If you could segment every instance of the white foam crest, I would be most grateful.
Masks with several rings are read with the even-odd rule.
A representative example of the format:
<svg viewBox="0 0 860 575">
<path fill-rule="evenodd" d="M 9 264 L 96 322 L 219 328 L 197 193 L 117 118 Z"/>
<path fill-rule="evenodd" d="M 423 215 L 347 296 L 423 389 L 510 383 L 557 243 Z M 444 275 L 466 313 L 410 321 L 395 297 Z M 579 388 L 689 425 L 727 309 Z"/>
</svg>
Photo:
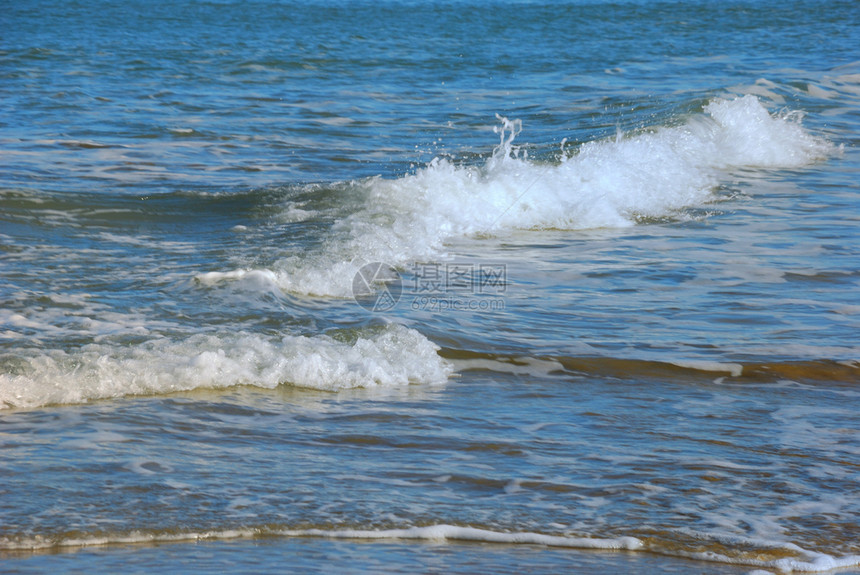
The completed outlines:
<svg viewBox="0 0 860 575">
<path fill-rule="evenodd" d="M 381 530 L 359 530 L 355 529 L 333 530 L 308 529 L 283 531 L 282 535 L 297 537 L 320 537 L 346 539 L 400 539 L 442 541 L 450 540 L 510 544 L 528 544 L 585 549 L 610 549 L 636 550 L 643 546 L 643 542 L 634 537 L 602 538 L 587 538 L 549 535 L 530 532 L 500 532 L 477 528 L 440 524 L 431 526 Z"/>
<path fill-rule="evenodd" d="M 18 551 L 23 550 L 29 550 L 33 551 L 58 548 L 84 548 L 114 545 L 131 545 L 145 543 L 167 543 L 191 541 L 224 540 L 250 538 L 259 534 L 258 530 L 243 529 L 241 530 L 232 530 L 168 533 L 150 533 L 138 531 L 122 534 L 59 539 L 49 536 L 36 535 L 26 538 L 0 537 L 0 550 Z"/>
<path fill-rule="evenodd" d="M 0 373 L 0 408 L 29 408 L 58 403 L 82 403 L 92 400 L 132 395 L 168 393 L 203 388 L 221 388 L 244 385 L 272 388 L 284 383 L 300 387 L 332 391 L 361 387 L 391 387 L 412 383 L 443 384 L 452 372 L 451 366 L 437 354 L 438 347 L 415 330 L 392 324 L 381 331 L 357 338 L 354 343 L 345 343 L 324 335 L 311 337 L 288 335 L 276 338 L 246 333 L 230 335 L 196 335 L 184 340 L 156 339 L 137 346 L 120 346 L 109 344 L 89 344 L 74 352 L 59 351 L 36 352 L 30 357 L 19 357 L 13 373 Z"/>
<path fill-rule="evenodd" d="M 507 360 L 492 359 L 486 358 L 452 360 L 458 372 L 469 370 L 484 370 L 521 375 L 548 375 L 553 372 L 564 371 L 563 365 L 557 361 L 525 357 L 520 357 Z"/>
<path fill-rule="evenodd" d="M 837 557 L 824 553 L 809 551 L 792 544 L 784 544 L 777 547 L 798 553 L 800 557 L 785 557 L 777 559 L 758 559 L 747 557 L 735 557 L 712 551 L 698 552 L 678 552 L 677 555 L 693 559 L 705 561 L 767 568 L 787 573 L 798 572 L 824 572 L 839 569 L 860 566 L 860 555 L 853 555 Z"/>
<path fill-rule="evenodd" d="M 32 550 L 146 543 L 246 539 L 274 536 L 364 540 L 368 541 L 391 540 L 411 540 L 437 542 L 460 541 L 490 543 L 508 545 L 536 545 L 563 548 L 651 552 L 715 563 L 741 565 L 785 572 L 822 572 L 857 567 L 860 563 L 860 556 L 852 555 L 840 557 L 804 549 L 792 543 L 775 544 L 775 548 L 797 554 L 796 556 L 769 560 L 745 556 L 739 557 L 715 551 L 688 551 L 662 548 L 659 543 L 647 542 L 632 536 L 610 537 L 577 537 L 526 532 L 503 532 L 473 527 L 444 524 L 435 524 L 430 526 L 387 529 L 286 529 L 273 527 L 175 532 L 151 532 L 135 531 L 110 535 L 59 539 L 37 535 L 28 538 L 0 537 L 0 550 Z M 771 547 L 769 544 L 747 540 L 741 537 L 717 538 L 722 549 L 749 545 Z M 750 573 L 765 573 L 757 570 Z"/>
<path fill-rule="evenodd" d="M 684 124 L 582 145 L 578 152 L 555 163 L 532 162 L 512 144 L 522 125 L 501 117 L 500 144 L 484 166 L 463 166 L 438 158 L 415 173 L 391 181 L 377 177 L 349 184 L 344 191 L 361 195 L 360 209 L 335 223 L 329 239 L 320 251 L 300 256 L 290 256 L 275 263 L 270 270 L 281 289 L 299 294 L 350 297 L 352 279 L 364 263 L 380 261 L 394 266 L 443 257 L 447 239 L 518 229 L 579 229 L 631 226 L 641 217 L 662 217 L 708 201 L 720 180 L 734 170 L 745 168 L 794 168 L 824 158 L 834 149 L 830 144 L 809 134 L 800 124 L 801 113 L 771 115 L 755 96 L 750 95 L 732 100 L 714 100 L 704 108 L 706 113 L 692 118 Z"/>
<path fill-rule="evenodd" d="M 506 544 L 526 544 L 585 549 L 622 550 L 636 550 L 642 548 L 643 543 L 635 537 L 601 538 L 587 538 L 547 535 L 530 532 L 500 532 L 477 528 L 440 524 L 428 526 L 398 529 L 376 530 L 347 529 L 339 530 L 305 529 L 245 529 L 175 533 L 153 533 L 135 532 L 110 536 L 65 539 L 59 542 L 39 536 L 24 540 L 18 539 L 0 538 L 0 549 L 41 549 L 53 547 L 89 547 L 116 544 L 121 544 L 252 538 L 262 535 L 268 536 L 332 538 L 336 539 L 458 541 L 484 542 Z"/>
<path fill-rule="evenodd" d="M 741 377 L 743 370 L 743 364 L 703 360 L 676 360 L 669 363 L 680 367 L 702 371 L 706 371 L 722 373 L 728 373 L 733 377 Z"/>
</svg>

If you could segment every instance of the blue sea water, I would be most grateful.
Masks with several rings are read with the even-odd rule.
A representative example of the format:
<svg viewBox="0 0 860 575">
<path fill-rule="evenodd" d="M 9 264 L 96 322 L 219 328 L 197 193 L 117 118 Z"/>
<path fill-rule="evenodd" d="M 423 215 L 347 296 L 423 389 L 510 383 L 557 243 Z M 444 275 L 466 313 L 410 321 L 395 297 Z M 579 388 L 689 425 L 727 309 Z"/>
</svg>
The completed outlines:
<svg viewBox="0 0 860 575">
<path fill-rule="evenodd" d="M 224 572 L 665 573 L 860 572 L 860 151 L 860 9 L 855 1 L 512 1 L 70 1 L 6 2 L 0 11 L 0 570 L 11 572 Z"/>
</svg>

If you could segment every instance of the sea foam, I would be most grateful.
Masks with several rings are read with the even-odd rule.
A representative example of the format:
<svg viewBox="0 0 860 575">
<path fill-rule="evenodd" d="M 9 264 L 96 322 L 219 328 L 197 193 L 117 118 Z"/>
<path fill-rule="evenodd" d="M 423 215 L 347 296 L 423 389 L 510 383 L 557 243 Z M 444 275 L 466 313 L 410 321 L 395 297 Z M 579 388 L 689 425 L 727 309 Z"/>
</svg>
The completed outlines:
<svg viewBox="0 0 860 575">
<path fill-rule="evenodd" d="M 281 535 L 297 537 L 321 537 L 339 539 L 407 539 L 437 541 L 467 541 L 506 544 L 525 544 L 586 549 L 623 550 L 636 550 L 643 547 L 643 542 L 635 537 L 621 537 L 604 539 L 547 535 L 533 532 L 501 532 L 471 527 L 438 524 L 429 526 L 398 529 L 376 530 L 347 529 L 343 530 L 323 530 L 315 529 L 282 531 Z"/>
<path fill-rule="evenodd" d="M 294 529 L 273 525 L 263 527 L 219 530 L 115 533 L 89 536 L 71 532 L 70 536 L 61 538 L 36 536 L 27 538 L 0 537 L 0 550 L 28 550 L 68 548 L 85 548 L 98 546 L 179 542 L 269 538 L 274 537 L 301 538 L 344 539 L 369 542 L 382 540 L 397 541 L 423 541 L 437 543 L 464 542 L 504 545 L 518 545 L 614 551 L 647 552 L 714 563 L 741 565 L 755 568 L 748 573 L 796 572 L 823 572 L 860 566 L 860 556 L 852 555 L 839 557 L 807 550 L 790 543 L 777 543 L 753 542 L 753 548 L 762 546 L 793 556 L 774 559 L 759 559 L 746 553 L 734 553 L 730 550 L 733 545 L 750 544 L 742 538 L 725 538 L 704 547 L 714 546 L 713 550 L 690 551 L 673 546 L 666 548 L 657 540 L 644 540 L 631 536 L 601 537 L 579 537 L 563 535 L 553 535 L 523 531 L 498 531 L 474 527 L 443 524 L 434 524 L 425 526 L 384 529 Z"/>
<path fill-rule="evenodd" d="M 451 365 L 437 354 L 439 347 L 413 329 L 391 323 L 383 329 L 359 336 L 353 341 L 341 341 L 325 335 L 268 337 L 248 333 L 195 335 L 183 340 L 159 338 L 140 345 L 89 344 L 75 351 L 51 350 L 17 358 L 14 370 L 0 373 L 0 408 L 29 408 L 58 403 L 81 403 L 93 400 L 132 395 L 167 393 L 203 388 L 225 388 L 243 384 L 272 389 L 281 384 L 330 391 L 361 387 L 386 387 L 406 385 L 410 383 L 444 384 L 452 371 Z"/>
<path fill-rule="evenodd" d="M 262 271 L 275 287 L 298 294 L 350 297 L 352 279 L 363 264 L 378 261 L 397 266 L 444 257 L 446 241 L 455 238 L 491 234 L 518 229 L 552 229 L 571 230 L 632 225 L 641 218 L 665 217 L 709 201 L 720 181 L 741 168 L 796 168 L 826 157 L 834 147 L 801 127 L 801 113 L 771 114 L 754 95 L 729 100 L 716 99 L 705 106 L 703 112 L 676 126 L 663 126 L 611 139 L 584 143 L 573 154 L 563 154 L 554 162 L 533 162 L 513 144 L 521 129 L 521 122 L 501 118 L 499 145 L 483 165 L 459 165 L 447 159 L 436 159 L 415 173 L 391 180 L 377 177 L 341 185 L 343 194 L 359 194 L 359 208 L 337 220 L 326 243 L 315 252 L 281 258 L 267 270 L 236 270 L 206 273 L 199 278 L 207 283 L 254 277 Z"/>
</svg>

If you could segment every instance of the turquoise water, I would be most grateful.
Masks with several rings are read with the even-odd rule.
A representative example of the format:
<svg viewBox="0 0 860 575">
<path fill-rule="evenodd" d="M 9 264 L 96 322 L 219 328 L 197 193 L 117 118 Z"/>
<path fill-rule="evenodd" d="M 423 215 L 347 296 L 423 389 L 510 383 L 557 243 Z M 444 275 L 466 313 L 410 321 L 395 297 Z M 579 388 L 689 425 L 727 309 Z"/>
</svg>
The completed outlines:
<svg viewBox="0 0 860 575">
<path fill-rule="evenodd" d="M 334 572 L 859 572 L 860 438 L 857 413 L 860 349 L 860 177 L 860 12 L 854 2 L 482 2 L 128 2 L 31 2 L 4 7 L 0 22 L 0 561 L 10 571 Z"/>
</svg>

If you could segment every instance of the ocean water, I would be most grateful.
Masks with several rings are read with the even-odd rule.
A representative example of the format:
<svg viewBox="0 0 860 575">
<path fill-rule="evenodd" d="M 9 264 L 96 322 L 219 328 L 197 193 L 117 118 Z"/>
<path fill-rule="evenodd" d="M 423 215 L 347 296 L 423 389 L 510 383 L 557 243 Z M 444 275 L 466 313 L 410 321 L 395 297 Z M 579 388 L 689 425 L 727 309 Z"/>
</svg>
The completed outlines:
<svg viewBox="0 0 860 575">
<path fill-rule="evenodd" d="M 34 1 L 3 4 L 0 14 L 0 572 L 147 572 L 705 573 L 860 572 L 860 8 L 854 0 L 479 1 L 213 0 Z"/>
</svg>

